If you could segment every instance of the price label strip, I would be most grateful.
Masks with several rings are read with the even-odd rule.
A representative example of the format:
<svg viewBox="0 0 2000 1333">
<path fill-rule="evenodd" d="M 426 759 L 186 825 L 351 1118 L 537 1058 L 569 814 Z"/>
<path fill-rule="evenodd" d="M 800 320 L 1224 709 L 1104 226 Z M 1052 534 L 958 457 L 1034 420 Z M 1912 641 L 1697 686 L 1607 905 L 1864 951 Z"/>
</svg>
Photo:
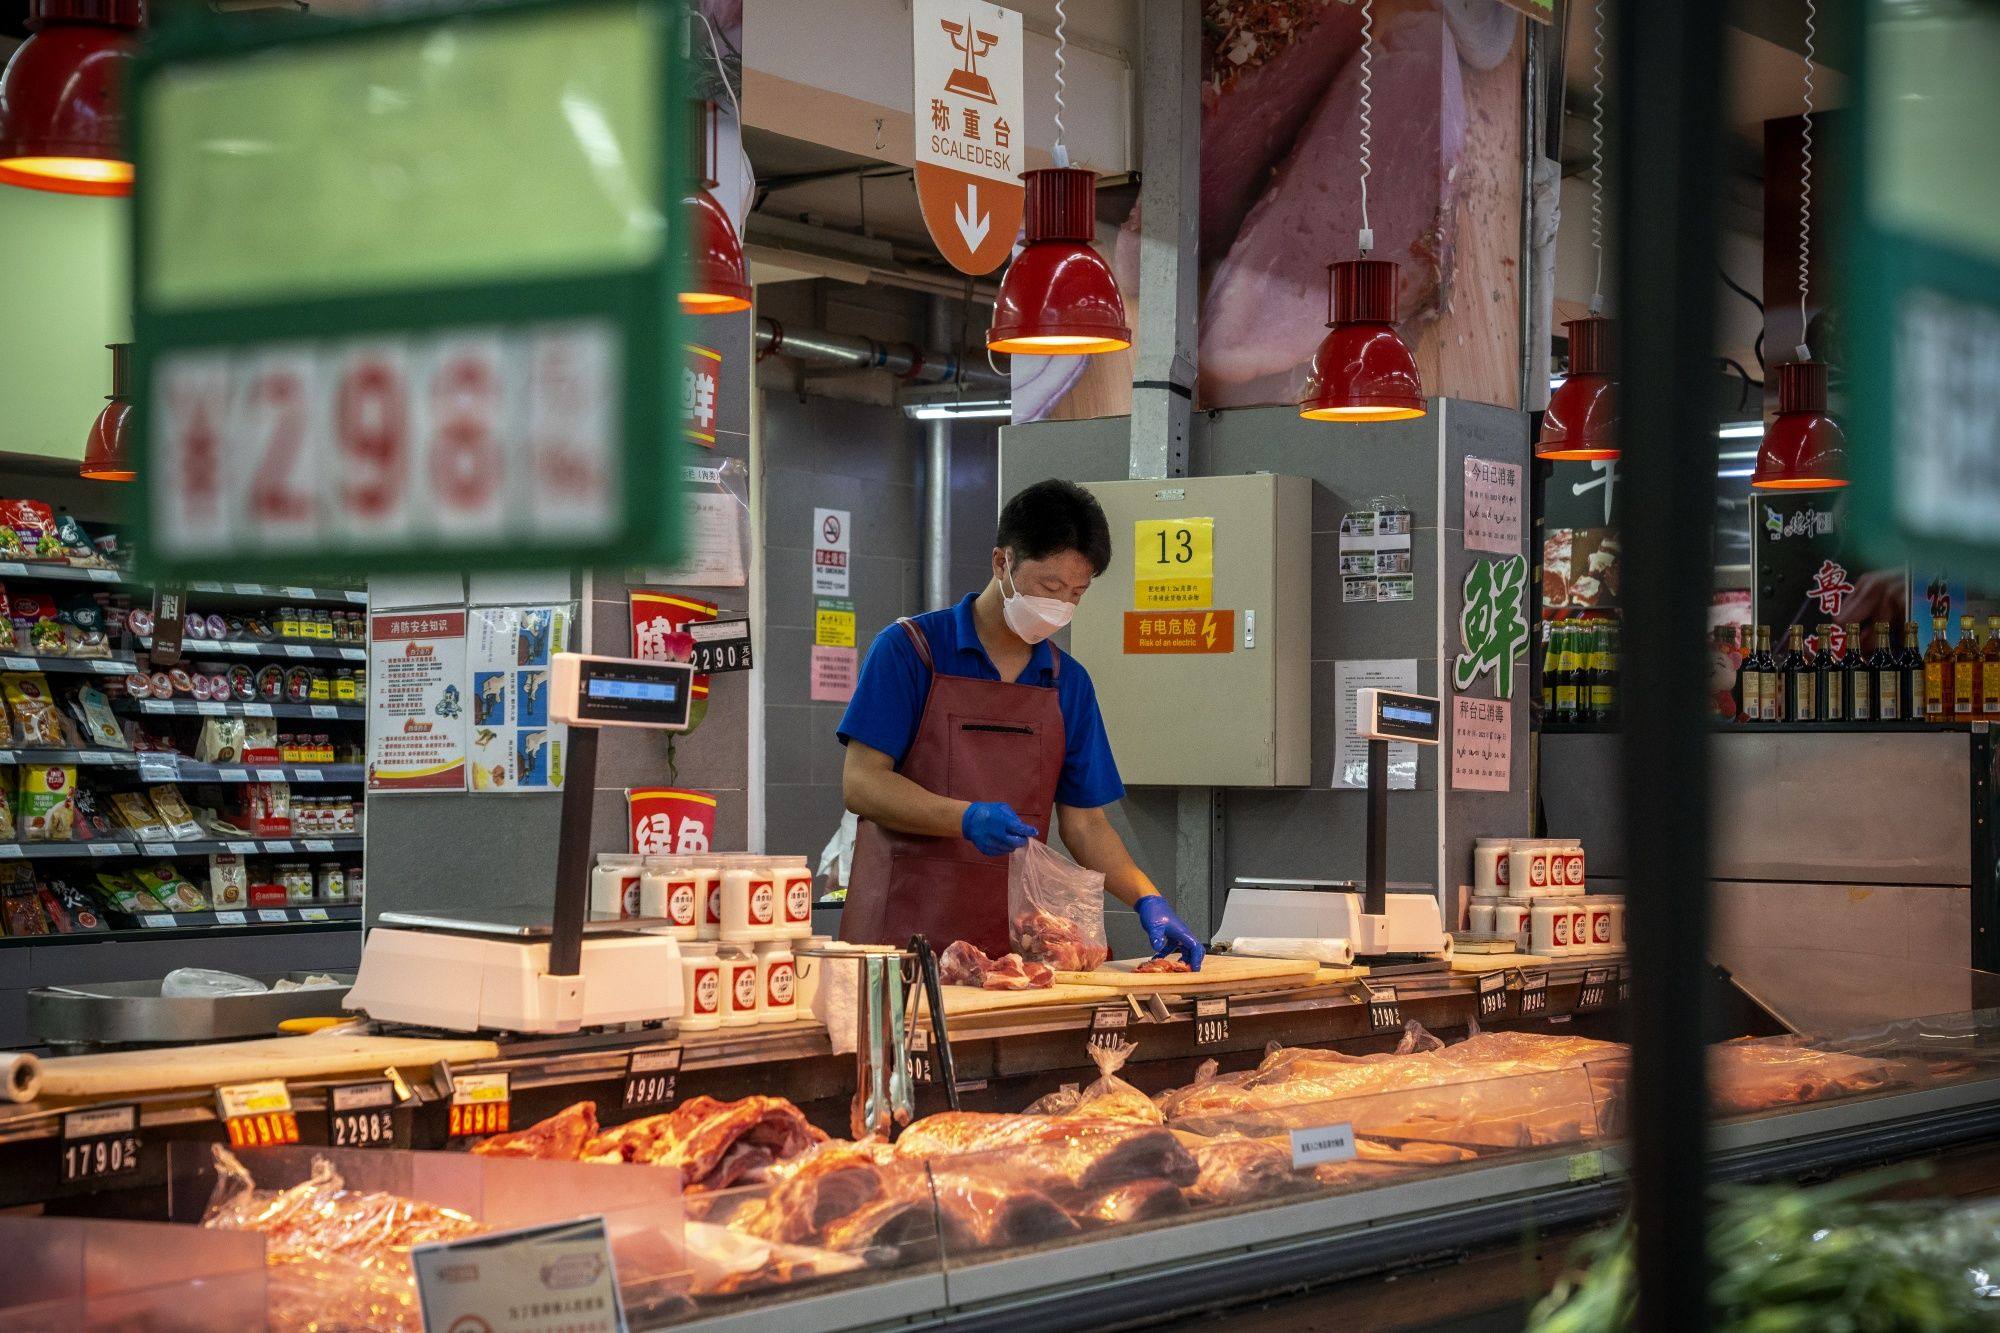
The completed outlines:
<svg viewBox="0 0 2000 1333">
<path fill-rule="evenodd" d="M 328 1090 L 328 1144 L 337 1148 L 384 1148 L 394 1146 L 394 1126 L 395 1088 L 387 1079 L 330 1086 Z"/>
<path fill-rule="evenodd" d="M 504 1072 L 453 1074 L 449 1122 L 450 1137 L 483 1136 L 506 1132 L 509 1128 L 511 1097 L 508 1074 Z"/>
<path fill-rule="evenodd" d="M 224 1124 L 231 1147 L 238 1149 L 293 1144 L 300 1142 L 298 1121 L 284 1080 L 264 1080 L 255 1082 L 217 1086 L 216 1091 L 218 1113 Z"/>
<path fill-rule="evenodd" d="M 635 1050 L 628 1055 L 620 1103 L 627 1110 L 665 1106 L 675 1099 L 677 1077 L 683 1060 L 683 1047 L 673 1046 Z"/>
<path fill-rule="evenodd" d="M 1502 969 L 1484 974 L 1478 979 L 1476 1009 L 1477 1017 L 1482 1020 L 1490 1020 L 1504 1016 L 1508 1008 L 1508 998 L 1506 986 L 1506 971 Z"/>
<path fill-rule="evenodd" d="M 1130 1008 L 1122 1005 L 1104 1005 L 1093 1010 L 1087 1041 L 1088 1047 L 1096 1049 L 1112 1049 L 1124 1040 L 1131 1014 Z"/>
<path fill-rule="evenodd" d="M 927 1024 L 920 1022 L 911 1029 L 906 1048 L 909 1077 L 913 1083 L 937 1084 L 937 1061 L 931 1047 L 931 1036 Z"/>
<path fill-rule="evenodd" d="M 697 674 L 718 674 L 748 670 L 753 667 L 750 622 L 746 617 L 688 624 L 685 630 L 694 643 L 691 659 Z"/>
<path fill-rule="evenodd" d="M 141 1143 L 137 1106 L 131 1103 L 63 1113 L 60 1126 L 58 1175 L 63 1184 L 103 1181 L 135 1175 L 139 1167 Z"/>
<path fill-rule="evenodd" d="M 1548 1015 L 1548 975 L 1546 971 L 1522 971 L 1518 1013 L 1523 1018 Z"/>
<path fill-rule="evenodd" d="M 1397 988 L 1393 985 L 1370 986 L 1365 981 L 1362 985 L 1367 997 L 1368 1020 L 1371 1033 L 1381 1033 L 1401 1030 L 1403 1025 Z"/>
<path fill-rule="evenodd" d="M 1197 998 L 1195 1002 L 1195 1039 L 1197 1047 L 1208 1047 L 1227 1043 L 1229 1036 L 1229 998 L 1225 996 Z"/>
<path fill-rule="evenodd" d="M 1574 1012 L 1580 1014 L 1598 1011 L 1606 1007 L 1609 994 L 1610 968 L 1586 968 L 1580 988 Z"/>
</svg>

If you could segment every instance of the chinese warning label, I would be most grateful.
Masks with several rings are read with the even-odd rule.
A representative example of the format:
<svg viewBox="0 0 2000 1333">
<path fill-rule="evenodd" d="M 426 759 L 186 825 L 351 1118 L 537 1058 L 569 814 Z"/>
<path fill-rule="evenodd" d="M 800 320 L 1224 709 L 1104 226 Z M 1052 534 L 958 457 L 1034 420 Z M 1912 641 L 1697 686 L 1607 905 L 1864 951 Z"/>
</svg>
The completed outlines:
<svg viewBox="0 0 2000 1333">
<path fill-rule="evenodd" d="M 1454 790 L 1509 791 L 1511 775 L 1511 702 L 1454 695 L 1451 737 L 1451 766 L 1450 785 Z"/>
<path fill-rule="evenodd" d="M 1200 654 L 1233 652 L 1234 646 L 1235 610 L 1199 610 L 1180 613 L 1125 612 L 1124 617 L 1124 652 L 1128 654 Z"/>
<path fill-rule="evenodd" d="M 1019 176 L 1026 165 L 1026 136 L 1023 124 L 1023 32 L 1021 14 L 982 0 L 912 0 L 914 176 L 927 229 L 945 258 L 958 270 L 975 275 L 991 272 L 1007 259 L 1019 229 L 1025 190 Z"/>
</svg>

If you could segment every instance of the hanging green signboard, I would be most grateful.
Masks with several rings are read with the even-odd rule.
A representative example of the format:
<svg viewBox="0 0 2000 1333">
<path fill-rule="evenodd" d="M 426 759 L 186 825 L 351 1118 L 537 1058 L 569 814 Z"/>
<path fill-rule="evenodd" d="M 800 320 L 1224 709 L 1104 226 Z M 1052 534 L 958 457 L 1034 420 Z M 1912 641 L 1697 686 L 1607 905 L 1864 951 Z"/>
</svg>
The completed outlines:
<svg viewBox="0 0 2000 1333">
<path fill-rule="evenodd" d="M 502 0 L 357 23 L 301 17 L 252 23 L 203 14 L 161 24 L 137 64 L 131 89 L 135 147 L 133 259 L 141 555 L 152 571 L 185 577 L 325 571 L 661 562 L 673 558 L 676 475 L 665 464 L 679 423 L 678 205 L 688 175 L 682 7 L 667 0 Z"/>
<path fill-rule="evenodd" d="M 1869 0 L 1863 17 L 1855 159 L 1857 168 L 1848 274 L 1851 403 L 1848 435 L 1860 527 L 1882 543 L 1878 558 L 1940 564 L 1974 577 L 2000 578 L 2000 174 L 1992 169 L 2000 136 L 2000 5 L 1986 0 L 1948 0 L 1922 5 Z"/>
</svg>

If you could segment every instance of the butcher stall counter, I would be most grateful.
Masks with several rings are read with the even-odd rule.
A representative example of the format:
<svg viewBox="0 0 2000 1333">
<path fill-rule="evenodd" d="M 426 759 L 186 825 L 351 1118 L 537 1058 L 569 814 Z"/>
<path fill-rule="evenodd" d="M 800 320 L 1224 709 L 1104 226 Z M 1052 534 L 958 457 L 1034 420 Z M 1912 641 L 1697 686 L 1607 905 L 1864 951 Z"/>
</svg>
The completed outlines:
<svg viewBox="0 0 2000 1333">
<path fill-rule="evenodd" d="M 945 1089 L 920 1084 L 912 1135 L 968 1153 L 919 1172 L 920 1197 L 859 1212 L 871 1239 L 836 1254 L 825 1187 L 805 1215 L 807 1242 L 757 1249 L 733 1230 L 779 1214 L 779 1183 L 689 1194 L 689 1223 L 746 1265 L 734 1279 L 698 1291 L 683 1315 L 711 1328 L 827 1330 L 884 1325 L 1050 1329 L 1163 1319 L 1322 1283 L 1334 1304 L 1386 1328 L 1509 1307 L 1526 1295 L 1520 1238 L 1556 1236 L 1614 1213 L 1623 1204 L 1621 960 L 1603 958 L 1479 974 L 1440 967 L 1229 990 L 1225 1014 L 1213 994 L 1085 995 L 1049 1003 L 948 1002 L 961 1107 L 1010 1114 L 1008 1122 L 943 1116 Z M 1717 1048 L 1717 1167 L 1728 1178 L 1790 1178 L 1912 1156 L 1937 1158 L 1939 1186 L 1971 1194 L 2000 1180 L 2000 1016 L 1990 1012 L 1891 1023 L 1831 1036 L 1788 1033 L 1781 1003 L 1754 1000 L 1717 969 L 1712 1007 L 1736 1041 Z M 587 1101 L 607 1127 L 708 1098 L 785 1098 L 823 1131 L 846 1138 L 855 1067 L 815 1024 L 795 1024 L 670 1036 L 652 1031 L 422 1047 L 436 1035 L 380 1034 L 411 1045 L 360 1049 L 338 1073 L 288 1076 L 302 1144 L 329 1142 L 328 1091 L 368 1076 L 352 1062 L 373 1057 L 401 1086 L 388 1145 L 465 1148 L 452 1134 L 451 1077 L 506 1073 L 509 1129 L 559 1122 Z M 237 1069 L 220 1046 L 115 1053 L 82 1071 L 132 1070 L 129 1086 L 99 1085 L 49 1061 L 40 1100 L 0 1108 L 0 1203 L 84 1216 L 155 1215 L 170 1142 L 221 1140 L 214 1089 L 192 1078 Z M 1012 1124 L 1106 1115 L 1138 1116 L 1104 1152 L 1051 1144 L 1082 1196 L 1064 1193 L 1053 1174 L 969 1206 L 964 1184 L 976 1171 L 1057 1170 L 1031 1148 L 1002 1147 Z M 133 1106 L 135 1156 L 119 1174 L 79 1173 L 62 1135 L 64 1114 L 119 1104 Z M 1140 1165 L 1178 1142 L 1198 1155 L 1201 1179 L 1150 1179 Z M 1089 1049 L 1124 1041 L 1135 1049 L 1114 1078 L 1102 1078 Z M 1211 1169 L 1208 1146 L 1226 1142 L 1247 1155 Z M 841 1172 L 842 1182 L 890 1174 L 881 1160 Z M 1451 1270 L 1492 1280 L 1431 1280 Z M 1537 1066 L 1547 1046 L 1573 1053 Z"/>
</svg>

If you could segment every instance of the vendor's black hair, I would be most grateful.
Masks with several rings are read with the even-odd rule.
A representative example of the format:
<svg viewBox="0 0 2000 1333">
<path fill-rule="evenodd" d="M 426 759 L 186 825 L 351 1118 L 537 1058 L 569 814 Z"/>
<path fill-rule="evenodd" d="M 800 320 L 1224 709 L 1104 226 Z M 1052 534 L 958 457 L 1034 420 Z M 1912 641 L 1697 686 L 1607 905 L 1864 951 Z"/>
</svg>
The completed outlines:
<svg viewBox="0 0 2000 1333">
<path fill-rule="evenodd" d="M 995 545 L 1012 550 L 1021 560 L 1041 560 L 1071 549 L 1089 561 L 1095 575 L 1101 575 L 1108 566 L 1112 553 L 1110 529 L 1099 502 L 1084 488 L 1066 480 L 1048 479 L 1027 487 L 1009 500 L 1001 511 Z"/>
</svg>

